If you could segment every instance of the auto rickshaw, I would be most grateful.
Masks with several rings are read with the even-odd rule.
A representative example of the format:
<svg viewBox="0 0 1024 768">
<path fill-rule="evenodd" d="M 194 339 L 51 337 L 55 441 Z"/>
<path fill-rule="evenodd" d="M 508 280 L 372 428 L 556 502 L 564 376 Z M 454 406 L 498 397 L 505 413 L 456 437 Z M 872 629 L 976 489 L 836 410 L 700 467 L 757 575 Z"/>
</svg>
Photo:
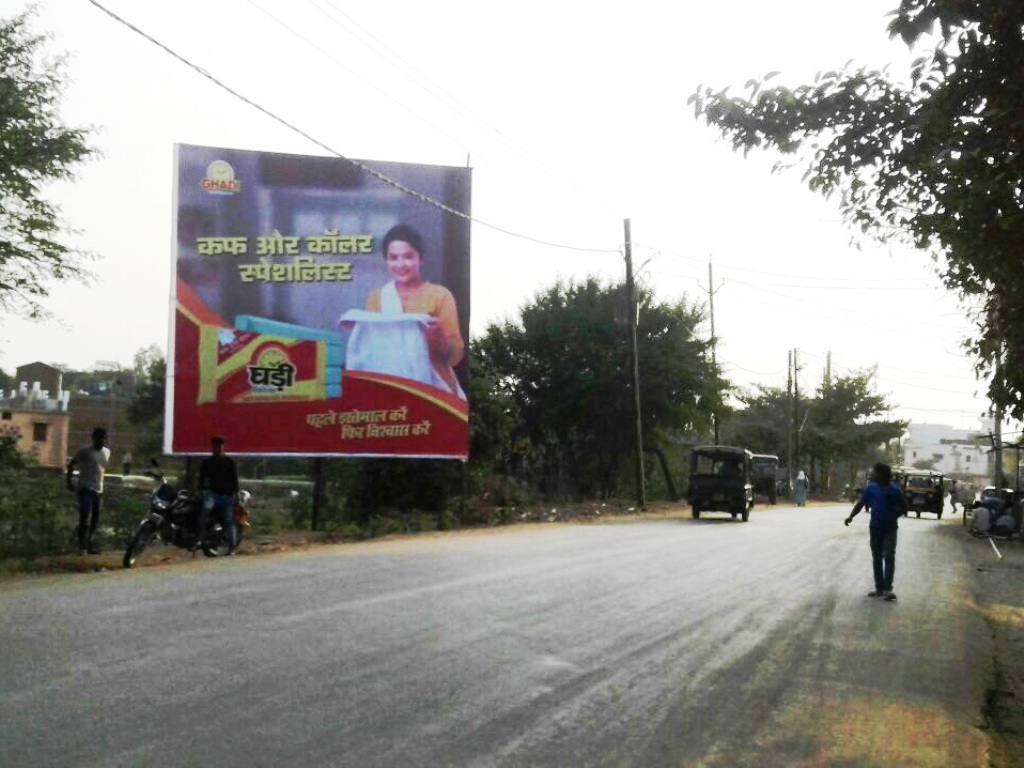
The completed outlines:
<svg viewBox="0 0 1024 768">
<path fill-rule="evenodd" d="M 912 512 L 920 519 L 922 512 L 928 512 L 936 515 L 938 520 L 942 518 L 944 503 L 944 473 L 935 470 L 901 467 L 898 472 L 894 471 L 894 476 L 902 487 L 908 510 L 908 515 Z"/>
<path fill-rule="evenodd" d="M 754 505 L 754 489 L 752 481 L 752 452 L 743 448 L 730 446 L 704 445 L 694 447 L 691 454 L 690 474 L 687 494 L 693 518 L 699 518 L 702 512 L 713 511 L 729 512 L 734 519 L 741 515 L 743 522 L 747 522 Z"/>
</svg>

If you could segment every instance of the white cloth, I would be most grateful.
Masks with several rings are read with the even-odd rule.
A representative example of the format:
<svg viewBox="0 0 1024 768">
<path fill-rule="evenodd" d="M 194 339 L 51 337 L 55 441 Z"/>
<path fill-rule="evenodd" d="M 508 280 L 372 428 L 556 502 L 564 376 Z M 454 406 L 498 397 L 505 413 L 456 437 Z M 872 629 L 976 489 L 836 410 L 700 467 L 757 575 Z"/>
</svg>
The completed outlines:
<svg viewBox="0 0 1024 768">
<path fill-rule="evenodd" d="M 352 323 L 353 328 L 347 343 L 345 366 L 347 370 L 388 374 L 424 383 L 448 391 L 452 391 L 432 365 L 425 333 L 426 325 L 432 321 L 430 315 L 419 313 L 405 313 L 393 280 L 381 289 L 381 311 L 349 310 L 342 315 L 339 322 L 343 324 Z"/>
<path fill-rule="evenodd" d="M 972 530 L 977 533 L 982 534 L 987 534 L 991 526 L 991 511 L 986 507 L 978 507 L 973 510 L 972 519 Z"/>
</svg>

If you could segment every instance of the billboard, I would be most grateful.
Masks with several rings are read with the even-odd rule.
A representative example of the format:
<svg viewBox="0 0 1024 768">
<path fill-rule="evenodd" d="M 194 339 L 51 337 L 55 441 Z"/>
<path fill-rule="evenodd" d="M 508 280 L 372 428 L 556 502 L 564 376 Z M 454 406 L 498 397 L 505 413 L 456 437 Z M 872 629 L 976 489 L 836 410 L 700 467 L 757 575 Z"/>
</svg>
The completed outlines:
<svg viewBox="0 0 1024 768">
<path fill-rule="evenodd" d="M 177 454 L 206 453 L 211 435 L 224 435 L 233 454 L 468 458 L 467 350 L 470 300 L 470 169 L 287 155 L 176 144 L 171 317 L 164 451 Z"/>
</svg>

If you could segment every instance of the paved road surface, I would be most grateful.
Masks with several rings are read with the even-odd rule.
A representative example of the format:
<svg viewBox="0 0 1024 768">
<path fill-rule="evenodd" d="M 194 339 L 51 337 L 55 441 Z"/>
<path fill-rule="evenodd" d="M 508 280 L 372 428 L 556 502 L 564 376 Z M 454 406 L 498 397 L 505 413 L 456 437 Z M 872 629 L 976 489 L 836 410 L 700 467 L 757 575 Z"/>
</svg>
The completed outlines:
<svg viewBox="0 0 1024 768">
<path fill-rule="evenodd" d="M 896 605 L 864 597 L 871 585 L 865 514 L 844 529 L 844 507 L 756 509 L 747 525 L 722 516 L 616 524 L 534 526 L 317 549 L 308 552 L 84 575 L 42 577 L 0 584 L 0 766 L 24 766 L 674 766 L 983 766 L 985 742 L 976 727 L 990 668 L 989 636 L 981 619 L 967 608 L 967 568 L 954 537 L 940 535 L 955 520 L 907 519 L 900 530 Z"/>
</svg>

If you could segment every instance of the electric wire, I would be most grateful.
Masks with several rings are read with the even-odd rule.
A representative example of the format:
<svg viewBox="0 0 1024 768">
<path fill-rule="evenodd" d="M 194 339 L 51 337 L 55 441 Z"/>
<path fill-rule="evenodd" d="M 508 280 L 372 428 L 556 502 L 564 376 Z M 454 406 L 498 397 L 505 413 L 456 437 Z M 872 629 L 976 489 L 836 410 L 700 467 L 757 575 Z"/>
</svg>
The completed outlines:
<svg viewBox="0 0 1024 768">
<path fill-rule="evenodd" d="M 607 213 L 620 218 L 624 218 L 574 183 L 560 174 L 531 152 L 494 127 L 484 118 L 405 58 L 350 15 L 341 10 L 332 0 L 322 0 L 333 11 L 347 20 L 399 62 L 400 66 L 372 46 L 312 0 L 306 0 L 308 4 L 315 8 L 340 28 L 346 31 L 366 47 L 408 77 L 421 88 L 443 103 L 459 115 L 491 135 L 514 152 L 529 160 L 552 177 L 594 203 Z"/>
<path fill-rule="evenodd" d="M 465 145 L 464 140 L 442 128 L 383 89 L 322 47 L 311 40 L 289 24 L 252 0 L 246 0 L 251 6 L 265 15 L 310 48 L 314 49 L 336 65 L 377 92 L 422 123 L 458 145 Z M 492 160 L 493 167 L 528 189 L 537 196 L 546 198 L 552 202 L 563 202 L 552 198 L 543 190 L 517 176 L 499 163 Z M 378 51 L 358 36 L 352 35 L 355 39 L 396 69 L 436 98 L 440 98 Z M 311 0 L 306 1 L 348 33 L 353 33 Z M 478 153 L 477 157 L 489 158 L 485 153 Z M 459 115 L 459 110 L 446 103 L 451 108 Z"/>
<path fill-rule="evenodd" d="M 209 80 L 224 91 L 332 155 L 350 164 L 391 187 L 451 215 L 512 237 L 542 245 L 573 251 L 596 253 L 619 253 L 619 249 L 583 247 L 551 242 L 513 231 L 471 216 L 395 180 L 360 161 L 347 157 L 258 103 L 236 91 L 210 73 L 102 5 L 96 0 L 87 0 L 93 5 L 115 20 Z"/>
<path fill-rule="evenodd" d="M 90 0 L 91 4 L 115 20 L 209 80 L 229 94 L 339 159 L 347 162 L 397 190 L 447 213 L 509 236 L 551 247 L 575 251 L 595 253 L 622 253 L 620 248 L 598 248 L 574 246 L 545 240 L 516 232 L 470 216 L 401 183 L 359 161 L 347 157 L 253 100 L 241 94 L 202 68 L 118 15 L 114 13 L 95 0 Z M 759 270 L 731 265 L 726 262 L 719 262 L 720 266 L 746 273 L 801 280 L 843 280 L 845 285 L 801 285 L 771 284 L 777 287 L 805 288 L 819 290 L 839 289 L 844 290 L 857 290 L 858 286 L 850 285 L 848 280 L 814 275 L 797 275 Z M 249 0 L 252 5 L 340 65 L 351 71 L 348 67 L 265 10 Z M 649 249 L 671 257 L 697 262 L 703 260 L 641 243 L 633 243 L 636 247 Z M 792 298 L 763 287 L 734 279 L 734 282 L 785 298 Z M 724 360 L 722 361 L 735 368 L 759 375 L 778 375 L 754 371 Z M 864 327 L 880 327 L 842 318 L 830 318 Z M 893 382 L 902 385 L 950 392 L 954 391 L 916 385 L 903 382 Z M 942 412 L 959 412 L 940 409 L 915 409 Z M 420 116 L 426 122 L 441 133 L 445 132 Z M 331 8 L 340 13 L 338 9 L 329 2 Z M 819 316 L 812 313 L 803 313 L 813 316 Z"/>
</svg>

